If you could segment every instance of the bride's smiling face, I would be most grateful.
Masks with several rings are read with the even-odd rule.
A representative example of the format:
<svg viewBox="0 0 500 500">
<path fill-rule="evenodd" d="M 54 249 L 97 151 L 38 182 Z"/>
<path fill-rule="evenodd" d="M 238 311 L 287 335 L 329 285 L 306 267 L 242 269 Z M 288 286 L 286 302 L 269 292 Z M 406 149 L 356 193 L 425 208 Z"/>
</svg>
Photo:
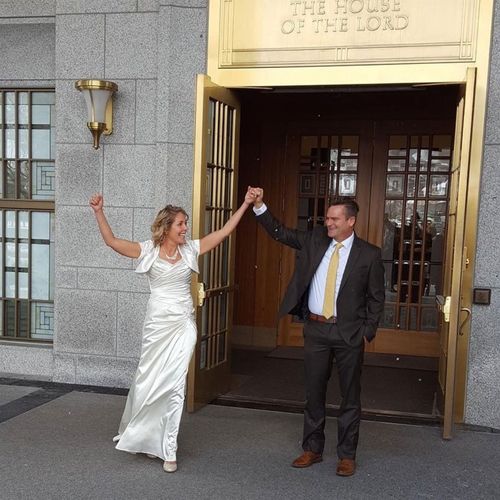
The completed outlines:
<svg viewBox="0 0 500 500">
<path fill-rule="evenodd" d="M 169 230 L 165 234 L 165 238 L 173 243 L 178 245 L 186 243 L 187 223 L 187 218 L 183 213 L 178 213 L 175 218 Z"/>
</svg>

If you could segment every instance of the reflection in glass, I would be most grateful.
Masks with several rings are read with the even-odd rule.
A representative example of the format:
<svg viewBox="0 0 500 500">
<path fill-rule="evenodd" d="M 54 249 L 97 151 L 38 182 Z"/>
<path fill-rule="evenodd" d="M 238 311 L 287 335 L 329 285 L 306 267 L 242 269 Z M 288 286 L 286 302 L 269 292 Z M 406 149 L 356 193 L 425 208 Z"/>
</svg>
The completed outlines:
<svg viewBox="0 0 500 500">
<path fill-rule="evenodd" d="M 54 105 L 55 103 L 55 93 L 53 92 L 33 92 L 32 97 L 32 105 Z"/>
<path fill-rule="evenodd" d="M 15 336 L 15 300 L 4 300 L 5 314 L 4 318 L 5 322 L 5 335 L 11 337 Z"/>
<path fill-rule="evenodd" d="M 338 149 L 330 149 L 330 168 L 331 170 L 335 170 L 337 168 L 338 164 Z"/>
<path fill-rule="evenodd" d="M 407 141 L 407 137 L 404 135 L 398 136 L 392 135 L 394 136 L 390 136 L 389 145 L 389 156 L 406 156 Z"/>
<path fill-rule="evenodd" d="M 421 315 L 421 329 L 425 331 L 436 331 L 438 327 L 438 312 L 436 307 L 428 307 L 422 308 Z"/>
<path fill-rule="evenodd" d="M 200 369 L 205 369 L 207 365 L 207 340 L 203 340 L 200 344 L 200 366 L 199 364 Z"/>
<path fill-rule="evenodd" d="M 450 156 L 451 150 L 451 145 L 452 139 L 451 135 L 434 135 L 432 141 L 433 146 L 432 149 L 432 157 L 441 156 Z"/>
<path fill-rule="evenodd" d="M 27 299 L 28 299 L 28 272 L 19 272 L 18 275 L 18 298 Z"/>
<path fill-rule="evenodd" d="M 428 166 L 429 150 L 427 149 L 421 149 L 420 152 L 420 170 L 424 171 L 427 170 Z"/>
<path fill-rule="evenodd" d="M 409 164 L 409 170 L 411 171 L 415 171 L 417 167 L 418 151 L 418 149 L 410 149 Z"/>
<path fill-rule="evenodd" d="M 427 188 L 427 175 L 419 175 L 418 188 L 418 197 L 424 197 L 426 196 Z"/>
<path fill-rule="evenodd" d="M 32 129 L 32 158 L 37 159 L 51 159 L 50 146 L 50 130 L 38 129 Z"/>
<path fill-rule="evenodd" d="M 29 257 L 29 248 L 27 243 L 19 243 L 18 246 L 18 267 L 26 270 L 28 269 Z"/>
<path fill-rule="evenodd" d="M 430 175 L 430 196 L 447 196 L 448 186 L 448 175 Z"/>
<path fill-rule="evenodd" d="M 48 212 L 32 212 L 32 236 L 31 236 L 33 240 L 50 240 L 51 234 L 51 214 Z"/>
<path fill-rule="evenodd" d="M 31 255 L 32 260 L 31 265 L 31 291 L 33 299 L 44 300 L 50 300 L 50 246 L 46 244 L 32 244 L 31 249 L 32 254 Z"/>
<path fill-rule="evenodd" d="M 22 106 L 21 103 L 18 107 L 18 125 L 27 125 L 29 122 L 29 109 L 28 105 L 23 104 Z"/>
<path fill-rule="evenodd" d="M 5 192 L 6 198 L 16 198 L 16 170 L 15 161 L 5 161 L 6 171 L 6 176 L 5 183 L 6 181 Z"/>
<path fill-rule="evenodd" d="M 20 337 L 27 338 L 29 334 L 28 321 L 28 317 L 29 303 L 26 301 L 18 301 L 18 336 Z"/>
<path fill-rule="evenodd" d="M 212 186 L 213 168 L 209 166 L 206 170 L 206 179 L 205 190 L 206 188 L 205 201 L 207 206 L 212 206 Z"/>
<path fill-rule="evenodd" d="M 12 211 L 6 211 L 5 213 L 6 219 L 6 223 L 5 234 L 7 238 L 15 238 L 16 236 L 16 212 Z"/>
<path fill-rule="evenodd" d="M 29 161 L 19 161 L 19 198 L 26 199 L 30 199 L 29 180 Z"/>
<path fill-rule="evenodd" d="M 35 125 L 43 125 L 43 124 L 47 125 L 51 124 L 51 107 L 46 105 L 32 105 L 32 124 Z"/>
<path fill-rule="evenodd" d="M 346 156 L 357 156 L 358 154 L 359 136 L 342 136 L 342 146 L 341 155 L 345 157 Z"/>
<path fill-rule="evenodd" d="M 215 101 L 209 98 L 209 102 L 207 116 L 208 114 L 207 121 L 208 125 L 206 147 L 206 157 L 208 163 L 214 163 L 214 151 L 215 129 Z"/>
<path fill-rule="evenodd" d="M 5 266 L 9 268 L 15 268 L 16 266 L 16 247 L 15 243 L 11 242 L 6 242 L 5 245 L 6 254 L 5 261 Z"/>
<path fill-rule="evenodd" d="M 8 158 L 16 158 L 16 146 L 15 129 L 6 129 L 5 132 L 6 149 L 5 153 L 5 157 Z"/>
<path fill-rule="evenodd" d="M 415 307 L 411 307 L 410 309 L 410 313 L 409 330 L 417 330 L 417 310 Z"/>
<path fill-rule="evenodd" d="M 448 172 L 450 169 L 450 160 L 448 159 L 432 159 L 431 162 L 431 171 Z"/>
<path fill-rule="evenodd" d="M 16 296 L 16 290 L 15 273 L 11 271 L 7 271 L 6 273 L 5 271 L 5 296 L 11 298 L 15 298 Z"/>
<path fill-rule="evenodd" d="M 387 175 L 386 188 L 386 197 L 400 197 L 403 195 L 404 183 L 404 175 L 392 174 L 394 175 Z"/>
<path fill-rule="evenodd" d="M 340 174 L 339 179 L 339 194 L 342 196 L 355 196 L 356 192 L 356 174 Z"/>
<path fill-rule="evenodd" d="M 389 171 L 403 171 L 405 170 L 406 160 L 404 159 L 390 159 L 388 160 L 387 169 Z"/>
<path fill-rule="evenodd" d="M 18 238 L 23 239 L 27 239 L 29 236 L 29 212 L 23 211 L 19 211 L 18 214 Z"/>
<path fill-rule="evenodd" d="M 54 326 L 54 305 L 50 303 L 38 302 L 33 302 L 31 306 L 31 338 L 42 340 L 50 340 L 53 338 Z"/>
<path fill-rule="evenodd" d="M 415 186 L 416 176 L 413 174 L 407 176 L 408 181 L 407 186 L 407 197 L 411 197 L 410 198 L 415 196 Z"/>
<path fill-rule="evenodd" d="M 55 167 L 54 162 L 48 161 L 32 161 L 32 199 L 39 200 L 54 200 L 55 194 Z"/>
<path fill-rule="evenodd" d="M 226 354 L 226 336 L 225 332 L 217 336 L 218 340 L 217 359 L 217 363 L 221 363 L 225 360 Z"/>
<path fill-rule="evenodd" d="M 356 158 L 341 158 L 340 166 L 340 170 L 345 171 L 356 171 L 358 167 L 358 159 Z"/>
</svg>

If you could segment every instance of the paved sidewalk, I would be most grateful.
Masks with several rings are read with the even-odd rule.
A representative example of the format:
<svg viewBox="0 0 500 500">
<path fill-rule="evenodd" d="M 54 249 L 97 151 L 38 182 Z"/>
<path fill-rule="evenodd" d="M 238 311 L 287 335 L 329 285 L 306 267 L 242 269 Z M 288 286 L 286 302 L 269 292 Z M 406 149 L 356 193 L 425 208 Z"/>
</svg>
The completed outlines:
<svg viewBox="0 0 500 500">
<path fill-rule="evenodd" d="M 185 415 L 181 427 L 178 456 L 179 470 L 174 474 L 163 473 L 160 461 L 116 451 L 110 438 L 115 435 L 125 400 L 124 396 L 78 391 L 74 390 L 0 423 L 0 496 L 2 500 L 43 499 L 344 499 L 500 499 L 500 433 L 469 431 L 458 431 L 455 439 L 448 442 L 441 440 L 439 428 L 362 421 L 357 473 L 349 478 L 339 478 L 334 473 L 336 461 L 334 447 L 336 419 L 327 419 L 327 444 L 323 462 L 307 469 L 293 469 L 289 464 L 300 453 L 301 415 L 209 405 L 195 414 Z M 40 391 L 39 387 L 13 389 L 7 385 L 0 385 L 0 404 L 12 409 L 16 396 L 23 402 Z"/>
</svg>

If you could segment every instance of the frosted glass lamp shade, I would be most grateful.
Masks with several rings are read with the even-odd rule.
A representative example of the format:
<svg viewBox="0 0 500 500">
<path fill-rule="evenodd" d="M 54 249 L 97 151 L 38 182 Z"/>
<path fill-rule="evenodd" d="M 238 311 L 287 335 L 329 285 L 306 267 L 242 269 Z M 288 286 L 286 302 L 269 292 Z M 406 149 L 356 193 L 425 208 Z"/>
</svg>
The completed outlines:
<svg viewBox="0 0 500 500">
<path fill-rule="evenodd" d="M 99 149 L 99 140 L 101 133 L 109 136 L 112 132 L 112 94 L 118 90 L 118 86 L 113 82 L 98 80 L 80 80 L 75 83 L 75 87 L 82 92 L 86 103 L 88 114 L 88 118 L 87 125 L 93 135 L 94 141 L 93 145 L 95 149 Z"/>
</svg>

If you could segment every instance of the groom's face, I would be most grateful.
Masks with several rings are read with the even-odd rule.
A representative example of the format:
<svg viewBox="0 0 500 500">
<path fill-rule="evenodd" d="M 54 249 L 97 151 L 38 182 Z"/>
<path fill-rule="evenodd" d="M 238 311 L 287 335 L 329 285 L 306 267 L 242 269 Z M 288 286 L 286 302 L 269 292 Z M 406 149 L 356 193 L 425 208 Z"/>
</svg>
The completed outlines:
<svg viewBox="0 0 500 500">
<path fill-rule="evenodd" d="M 329 237 L 334 239 L 338 242 L 341 242 L 347 238 L 353 233 L 355 221 L 355 217 L 346 217 L 345 207 L 342 205 L 329 206 L 325 220 L 325 225 L 327 228 Z"/>
</svg>

